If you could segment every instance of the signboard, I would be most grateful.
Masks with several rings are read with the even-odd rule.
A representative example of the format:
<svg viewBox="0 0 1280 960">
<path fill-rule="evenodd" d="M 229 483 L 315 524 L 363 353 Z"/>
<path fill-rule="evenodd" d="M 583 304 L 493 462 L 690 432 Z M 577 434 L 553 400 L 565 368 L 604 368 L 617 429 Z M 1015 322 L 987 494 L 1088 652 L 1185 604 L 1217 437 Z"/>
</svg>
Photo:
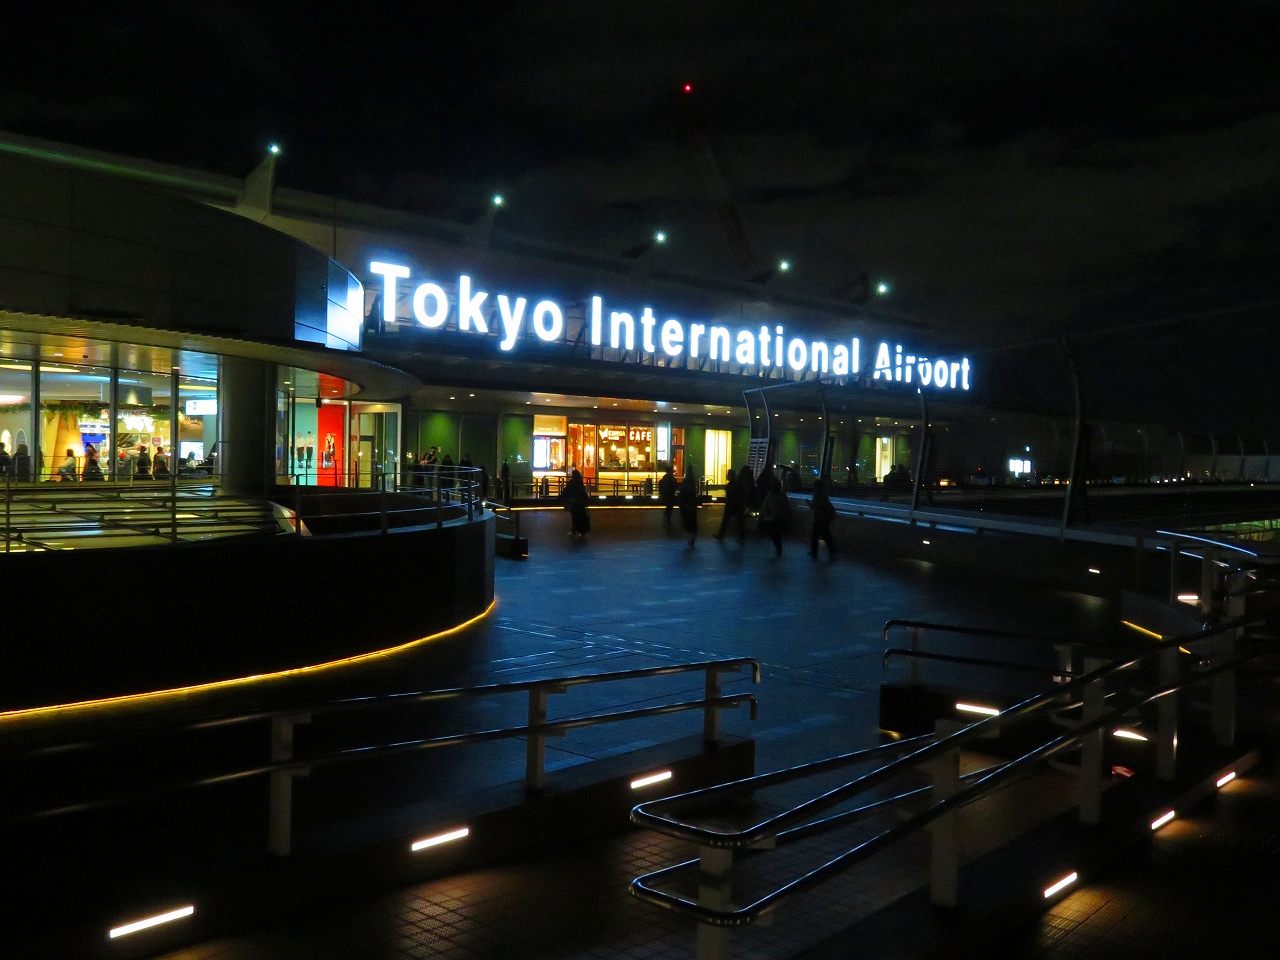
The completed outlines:
<svg viewBox="0 0 1280 960">
<path fill-rule="evenodd" d="M 674 317 L 659 318 L 649 306 L 607 310 L 603 296 L 590 296 L 586 324 L 590 345 L 666 358 L 668 364 L 684 359 L 734 362 L 741 368 L 766 375 L 773 368 L 795 375 L 866 376 L 870 381 L 944 391 L 970 390 L 972 367 L 968 357 L 929 357 L 888 341 L 867 345 L 868 357 L 863 356 L 864 343 L 858 335 L 839 340 L 813 339 L 790 333 L 777 321 L 741 326 L 711 321 L 693 322 Z M 412 284 L 411 320 L 400 321 L 396 308 L 400 281 L 411 281 L 411 268 L 397 262 L 371 261 L 368 270 L 381 279 L 382 323 L 386 326 L 409 321 L 426 330 L 442 330 L 452 317 L 455 331 L 496 338 L 499 351 L 513 351 L 521 340 L 531 336 L 546 343 L 563 342 L 567 336 L 566 313 L 559 302 L 544 298 L 530 305 L 529 298 L 500 293 L 493 297 L 468 274 L 459 275 L 452 291 L 431 279 Z"/>
<path fill-rule="evenodd" d="M 217 414 L 217 402 L 216 398 L 202 398 L 200 399 L 190 399 L 185 401 L 184 408 L 185 414 L 192 417 L 197 416 L 211 416 Z"/>
</svg>

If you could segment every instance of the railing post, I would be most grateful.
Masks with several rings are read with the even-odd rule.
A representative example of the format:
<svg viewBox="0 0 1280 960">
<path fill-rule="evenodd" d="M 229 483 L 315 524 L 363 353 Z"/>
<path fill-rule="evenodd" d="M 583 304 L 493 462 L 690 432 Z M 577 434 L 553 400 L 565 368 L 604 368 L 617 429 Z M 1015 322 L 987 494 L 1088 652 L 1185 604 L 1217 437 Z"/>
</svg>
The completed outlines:
<svg viewBox="0 0 1280 960">
<path fill-rule="evenodd" d="M 955 907 L 957 903 L 958 875 L 960 856 L 958 811 L 951 811 L 936 819 L 928 828 L 931 834 L 931 901 L 935 906 Z M 940 755 L 930 762 L 933 791 L 931 800 L 935 804 L 956 794 L 959 790 L 959 749 L 954 749 Z M 965 725 L 955 720 L 941 719 L 935 722 L 935 739 L 939 741 L 963 729 Z"/>
<path fill-rule="evenodd" d="M 721 738 L 720 725 L 720 712 L 718 706 L 713 703 L 721 697 L 721 691 L 720 672 L 715 666 L 709 666 L 706 671 L 704 689 L 704 713 L 703 734 L 704 744 L 709 746 L 718 744 Z"/>
<path fill-rule="evenodd" d="M 527 725 L 531 728 L 527 737 L 526 752 L 526 768 L 525 785 L 528 792 L 535 792 L 543 788 L 545 775 L 546 735 L 542 731 L 535 732 L 532 728 L 546 725 L 548 693 L 546 687 L 534 687 L 529 692 L 528 716 Z"/>
<path fill-rule="evenodd" d="M 1214 552 L 1206 547 L 1202 552 L 1199 600 L 1199 609 L 1202 616 L 1207 617 L 1211 616 L 1213 611 L 1213 592 L 1216 568 L 1214 562 Z"/>
<path fill-rule="evenodd" d="M 1101 810 L 1103 771 L 1104 730 L 1100 728 L 1081 736 L 1081 752 L 1078 782 L 1079 800 L 1079 818 L 1082 823 L 1096 825 L 1101 822 Z M 1098 679 L 1088 684 L 1084 690 L 1082 719 L 1085 724 L 1101 717 L 1105 711 L 1105 679 Z M 1086 657 L 1084 661 L 1084 672 L 1089 673 L 1106 665 L 1108 661 Z"/>
<path fill-rule="evenodd" d="M 703 846 L 699 848 L 698 887 L 697 905 L 713 909 L 722 910 L 731 907 L 731 876 L 733 864 L 733 850 Z M 698 923 L 696 938 L 696 960 L 729 960 L 730 928 Z"/>
<path fill-rule="evenodd" d="M 1229 746 L 1234 744 L 1236 732 L 1236 669 L 1218 671 L 1211 679 L 1211 725 L 1215 740 L 1220 745 Z M 1231 618 L 1244 617 L 1246 600 L 1244 592 L 1248 582 L 1245 571 L 1233 565 L 1227 579 L 1227 592 L 1224 602 L 1224 615 Z M 1238 626 L 1225 629 L 1215 641 L 1215 667 L 1228 662 L 1235 658 L 1237 641 L 1242 634 L 1244 628 Z"/>
<path fill-rule="evenodd" d="M 388 533 L 388 522 L 386 498 L 386 492 L 383 488 L 379 493 L 379 499 L 380 521 L 381 533 L 384 535 Z"/>
<path fill-rule="evenodd" d="M 1180 552 L 1176 539 L 1171 539 L 1169 547 L 1170 559 L 1169 588 L 1169 603 L 1173 604 L 1177 602 L 1178 589 L 1178 564 Z"/>
<path fill-rule="evenodd" d="M 1179 692 L 1175 691 L 1159 698 L 1157 702 L 1157 777 L 1167 782 L 1173 781 L 1176 775 L 1178 732 Z M 1162 688 L 1177 682 L 1179 673 L 1179 648 L 1175 645 L 1160 651 L 1158 663 L 1158 682 Z"/>
<path fill-rule="evenodd" d="M 305 776 L 308 771 L 277 771 L 269 774 L 269 826 L 268 849 L 270 854 L 280 857 L 289 855 L 291 848 L 292 785 L 294 777 Z M 272 764 L 293 760 L 294 732 L 295 725 L 310 722 L 310 713 L 299 713 L 285 716 L 273 717 L 271 723 L 270 757 Z"/>
<path fill-rule="evenodd" d="M 919 680 L 918 674 L 919 668 L 919 662 L 917 657 L 910 657 L 909 672 L 909 680 L 912 685 L 918 684 Z M 912 625 L 910 634 L 911 638 L 911 651 L 914 653 L 918 652 L 919 648 L 920 628 Z"/>
</svg>

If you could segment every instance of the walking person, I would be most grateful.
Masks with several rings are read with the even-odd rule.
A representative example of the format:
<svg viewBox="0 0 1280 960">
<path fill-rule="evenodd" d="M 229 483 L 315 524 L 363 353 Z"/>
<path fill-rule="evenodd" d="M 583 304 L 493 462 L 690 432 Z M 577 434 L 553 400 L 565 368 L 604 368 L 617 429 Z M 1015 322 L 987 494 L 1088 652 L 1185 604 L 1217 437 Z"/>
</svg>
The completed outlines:
<svg viewBox="0 0 1280 960">
<path fill-rule="evenodd" d="M 754 479 L 751 475 L 750 468 L 744 465 L 736 475 L 731 475 L 727 484 L 723 516 L 719 531 L 715 536 L 715 540 L 722 541 L 729 527 L 731 521 L 736 521 L 738 530 L 738 543 L 744 543 L 746 516 L 749 506 L 750 494 L 754 489 Z"/>
<path fill-rule="evenodd" d="M 829 480 L 819 479 L 815 484 L 811 503 L 812 517 L 812 526 L 810 540 L 810 556 L 817 558 L 819 551 L 819 540 L 825 541 L 829 559 L 834 560 L 839 552 L 831 530 L 831 525 L 836 515 L 836 510 L 830 498 L 828 487 Z"/>
<path fill-rule="evenodd" d="M 560 494 L 560 498 L 571 517 L 571 530 L 569 535 L 577 539 L 582 539 L 590 531 L 590 520 L 587 508 L 589 497 L 582 475 L 577 469 L 573 469 L 570 477 Z"/>
<path fill-rule="evenodd" d="M 659 500 L 664 505 L 663 523 L 669 528 L 671 524 L 672 512 L 676 504 L 677 482 L 669 462 L 665 472 L 658 482 L 658 490 Z"/>
<path fill-rule="evenodd" d="M 688 535 L 688 547 L 692 548 L 695 544 L 698 528 L 699 485 L 696 473 L 691 469 L 687 469 L 677 494 L 677 498 L 682 528 Z"/>
<path fill-rule="evenodd" d="M 782 541 L 790 526 L 790 506 L 788 498 L 777 478 L 770 476 L 770 485 L 761 505 L 760 514 L 761 525 L 774 544 L 776 558 L 782 556 Z"/>
<path fill-rule="evenodd" d="M 509 460 L 504 459 L 500 467 L 499 474 L 499 493 L 500 497 L 504 502 L 509 504 L 511 497 L 511 477 Z"/>
</svg>

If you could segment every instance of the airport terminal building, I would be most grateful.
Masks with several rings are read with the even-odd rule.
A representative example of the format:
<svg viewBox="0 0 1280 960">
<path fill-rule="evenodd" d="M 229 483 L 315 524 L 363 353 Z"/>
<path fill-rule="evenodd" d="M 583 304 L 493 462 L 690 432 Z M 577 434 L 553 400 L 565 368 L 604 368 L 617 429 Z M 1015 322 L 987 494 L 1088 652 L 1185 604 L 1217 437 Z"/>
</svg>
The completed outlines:
<svg viewBox="0 0 1280 960">
<path fill-rule="evenodd" d="M 768 438 L 772 457 L 804 484 L 826 464 L 837 483 L 873 483 L 912 465 L 924 429 L 965 437 L 930 453 L 928 466 L 942 484 L 976 476 L 991 482 L 1049 482 L 1066 474 L 1072 443 L 1069 417 L 987 416 L 981 360 L 938 350 L 927 332 L 847 301 L 794 295 L 767 276 L 741 281 L 690 276 L 654 262 L 659 236 L 626 253 L 586 252 L 512 236 L 497 229 L 501 199 L 474 224 L 462 224 L 276 187 L 274 152 L 243 180 L 5 134 L 0 140 L 0 357 L 0 436 L 21 480 L 146 477 L 154 467 L 219 475 L 232 493 L 263 493 L 276 484 L 395 488 L 431 448 L 497 473 L 505 461 L 515 483 L 550 492 L 576 467 L 600 494 L 646 494 L 666 463 L 716 486 L 751 457 L 751 440 Z M 1280 479 L 1266 441 L 1187 436 L 1137 427 L 1103 427 L 1092 452 L 1101 477 Z"/>
</svg>

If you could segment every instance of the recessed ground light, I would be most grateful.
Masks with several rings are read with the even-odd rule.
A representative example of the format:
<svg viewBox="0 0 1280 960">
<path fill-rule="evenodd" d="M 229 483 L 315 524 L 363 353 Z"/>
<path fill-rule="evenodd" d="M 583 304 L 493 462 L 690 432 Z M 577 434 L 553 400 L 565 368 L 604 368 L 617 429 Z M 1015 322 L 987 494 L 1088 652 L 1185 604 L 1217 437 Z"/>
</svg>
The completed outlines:
<svg viewBox="0 0 1280 960">
<path fill-rule="evenodd" d="M 930 541 L 926 539 L 921 541 L 923 545 L 930 545 Z"/>
<path fill-rule="evenodd" d="M 639 778 L 631 782 L 631 789 L 639 789 L 656 783 L 665 781 L 672 778 L 672 771 L 666 770 Z"/>
<path fill-rule="evenodd" d="M 469 833 L 469 828 L 464 827 L 416 841 L 411 844 L 411 851 L 415 852 L 467 837 Z"/>
<path fill-rule="evenodd" d="M 114 939 L 156 926 L 194 915 L 194 905 L 188 905 L 183 907 L 113 928 L 109 932 L 108 939 Z"/>
<path fill-rule="evenodd" d="M 1113 732 L 1113 736 L 1120 739 L 1130 740 L 1134 741 L 1147 742 L 1148 738 L 1134 731 L 1125 729 L 1118 729 Z"/>
<path fill-rule="evenodd" d="M 962 702 L 957 702 L 954 707 L 958 712 L 973 713 L 988 716 L 998 716 L 1000 711 L 994 708 L 980 705 Z"/>
<path fill-rule="evenodd" d="M 1198 604 L 1199 600 L 1198 594 L 1184 593 L 1177 595 L 1177 601 L 1190 604 Z"/>
<path fill-rule="evenodd" d="M 1100 574 L 1100 569 L 1091 567 L 1092 568 L 1088 568 L 1088 572 L 1092 574 Z"/>
<path fill-rule="evenodd" d="M 1150 825 L 1151 830 L 1155 831 L 1170 822 L 1175 818 L 1176 814 L 1175 810 L 1170 810 L 1165 813 L 1153 821 Z"/>
<path fill-rule="evenodd" d="M 1045 890 L 1043 895 L 1045 899 L 1050 898 L 1067 887 L 1075 883 L 1078 879 L 1078 873 L 1074 871 L 1055 883 Z"/>
<path fill-rule="evenodd" d="M 1236 778 L 1236 774 L 1233 770 L 1217 780 L 1215 784 L 1217 788 L 1222 788 Z"/>
</svg>

